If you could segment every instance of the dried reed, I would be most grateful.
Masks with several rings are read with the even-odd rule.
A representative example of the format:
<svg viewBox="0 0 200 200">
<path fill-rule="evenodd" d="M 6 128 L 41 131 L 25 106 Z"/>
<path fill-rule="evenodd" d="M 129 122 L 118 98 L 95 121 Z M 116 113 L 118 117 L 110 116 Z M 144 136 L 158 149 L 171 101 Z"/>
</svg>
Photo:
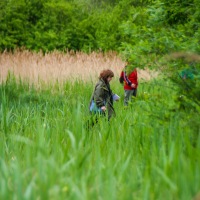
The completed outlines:
<svg viewBox="0 0 200 200">
<path fill-rule="evenodd" d="M 45 83 L 63 82 L 68 81 L 81 80 L 85 81 L 90 80 L 92 81 L 97 80 L 99 74 L 101 70 L 106 69 L 111 69 L 114 73 L 116 78 L 118 78 L 123 67 L 125 63 L 122 60 L 115 52 L 108 52 L 107 54 L 92 52 L 91 54 L 87 54 L 82 52 L 75 53 L 71 52 L 64 53 L 55 51 L 50 53 L 46 53 L 44 56 L 42 52 L 37 53 L 31 52 L 27 50 L 19 51 L 19 50 L 12 53 L 6 51 L 0 54 L 0 80 L 1 82 L 5 80 L 9 72 L 15 75 L 16 79 L 20 78 L 23 80 L 27 80 L 32 83 L 36 84 L 41 81 Z M 139 78 L 142 78 L 146 80 L 150 79 L 152 75 L 150 71 L 138 70 Z"/>
</svg>

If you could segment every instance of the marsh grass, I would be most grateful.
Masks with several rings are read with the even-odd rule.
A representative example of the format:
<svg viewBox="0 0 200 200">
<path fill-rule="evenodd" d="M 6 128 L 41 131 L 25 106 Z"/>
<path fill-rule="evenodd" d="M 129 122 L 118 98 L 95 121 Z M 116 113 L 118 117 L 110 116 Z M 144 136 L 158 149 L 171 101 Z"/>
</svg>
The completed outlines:
<svg viewBox="0 0 200 200">
<path fill-rule="evenodd" d="M 175 89 L 171 83 L 159 78 L 148 82 L 141 82 L 138 91 L 138 97 L 133 100 L 127 110 L 123 106 L 123 88 L 115 78 L 111 83 L 112 90 L 121 96 L 120 101 L 114 104 L 117 116 L 108 123 L 105 118 L 100 119 L 98 123 L 88 130 L 87 123 L 90 118 L 88 107 L 90 97 L 94 84 L 92 80 L 85 81 L 76 79 L 73 84 L 67 79 L 61 85 L 59 82 L 40 85 L 40 90 L 31 82 L 23 81 L 19 82 L 11 73 L 1 84 L 0 93 L 1 106 L 0 115 L 0 199 L 105 199 L 178 199 L 191 199 L 197 195 L 200 189 L 200 138 L 198 123 L 190 125 L 190 120 L 198 121 L 198 113 L 179 111 L 178 106 L 174 100 Z M 169 86 L 163 89 L 161 85 Z"/>
<path fill-rule="evenodd" d="M 67 52 L 65 53 L 53 51 L 55 52 L 46 53 L 44 56 L 42 52 L 37 53 L 31 52 L 27 50 L 21 51 L 17 49 L 14 53 L 6 52 L 0 54 L 0 82 L 5 81 L 9 73 L 14 74 L 16 79 L 24 80 L 31 83 L 38 84 L 47 84 L 51 83 L 54 84 L 57 82 L 61 83 L 68 81 L 74 82 L 74 80 L 91 81 L 96 81 L 98 77 L 100 72 L 104 69 L 112 69 L 117 79 L 125 64 L 115 52 L 110 52 L 106 54 L 99 52 L 100 53 L 92 52 L 91 54 L 87 54 L 82 52 L 73 53 L 75 52 Z M 147 80 L 157 76 L 157 72 L 153 72 L 147 69 L 143 70 L 138 69 L 139 73 L 139 78 Z"/>
</svg>

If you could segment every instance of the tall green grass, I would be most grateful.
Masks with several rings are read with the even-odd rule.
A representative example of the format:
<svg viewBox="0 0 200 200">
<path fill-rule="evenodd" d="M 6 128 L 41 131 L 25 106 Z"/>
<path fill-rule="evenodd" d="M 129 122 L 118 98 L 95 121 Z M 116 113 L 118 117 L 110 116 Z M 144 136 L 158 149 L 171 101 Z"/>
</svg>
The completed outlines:
<svg viewBox="0 0 200 200">
<path fill-rule="evenodd" d="M 116 115 L 109 123 L 103 117 L 95 126 L 88 128 L 88 121 L 91 117 L 88 112 L 88 103 L 94 86 L 92 82 L 77 81 L 73 84 L 67 82 L 63 85 L 47 85 L 39 90 L 25 82 L 18 83 L 14 78 L 10 78 L 5 82 L 1 84 L 0 97 L 1 104 L 0 117 L 0 199 L 105 199 L 179 199 L 192 199 L 200 190 L 200 126 L 198 120 L 199 113 L 181 111 L 175 100 L 176 90 L 171 83 L 159 79 L 146 83 L 140 83 L 138 90 L 138 95 L 126 110 L 123 105 L 123 88 L 115 79 L 111 84 L 112 90 L 121 96 L 120 101 L 115 103 Z M 195 123 L 190 125 L 191 118 Z"/>
</svg>

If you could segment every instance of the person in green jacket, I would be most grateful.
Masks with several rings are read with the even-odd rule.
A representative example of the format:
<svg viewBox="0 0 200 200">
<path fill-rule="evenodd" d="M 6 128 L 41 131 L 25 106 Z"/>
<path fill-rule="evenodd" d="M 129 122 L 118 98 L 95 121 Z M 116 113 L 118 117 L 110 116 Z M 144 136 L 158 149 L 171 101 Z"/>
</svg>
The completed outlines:
<svg viewBox="0 0 200 200">
<path fill-rule="evenodd" d="M 113 105 L 113 95 L 112 91 L 110 87 L 110 82 L 114 76 L 114 74 L 111 70 L 107 69 L 108 70 L 104 70 L 100 73 L 99 80 L 95 86 L 93 93 L 91 97 L 89 108 L 90 109 L 90 113 L 92 114 L 104 116 L 108 115 L 108 121 L 114 114 L 115 116 L 115 113 Z"/>
</svg>

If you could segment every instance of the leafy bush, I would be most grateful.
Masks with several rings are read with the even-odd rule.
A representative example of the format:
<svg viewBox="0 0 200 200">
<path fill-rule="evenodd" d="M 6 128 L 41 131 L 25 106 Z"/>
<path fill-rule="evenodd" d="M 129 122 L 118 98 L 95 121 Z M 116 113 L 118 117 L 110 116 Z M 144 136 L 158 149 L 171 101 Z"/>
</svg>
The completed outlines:
<svg viewBox="0 0 200 200">
<path fill-rule="evenodd" d="M 180 103 L 180 108 L 187 110 L 193 109 L 198 112 L 200 112 L 200 63 L 200 59 L 199 55 L 194 54 L 190 53 L 183 53 L 179 52 L 181 53 L 175 53 L 171 54 L 166 57 L 165 58 L 167 62 L 166 62 L 164 68 L 162 62 L 162 71 L 166 76 L 167 77 L 173 81 L 176 86 L 178 90 L 177 95 L 177 101 L 181 102 Z"/>
<path fill-rule="evenodd" d="M 1 25 L 0 30 L 0 51 L 9 50 L 13 50 L 16 48 L 24 47 L 31 50 L 40 51 L 52 51 L 56 49 L 61 51 L 70 50 L 90 52 L 99 50 L 103 51 L 107 51 L 111 50 L 120 51 L 131 45 L 134 50 L 141 54 L 147 54 L 152 53 L 161 54 L 165 54 L 171 51 L 190 50 L 199 52 L 199 36 L 199 12 L 197 8 L 199 4 L 198 0 L 185 1 L 181 4 L 177 1 L 173 2 L 164 0 L 160 1 L 142 0 L 143 1 L 124 0 L 116 1 L 112 0 L 108 1 L 97 1 L 89 0 L 85 1 L 77 0 L 72 1 L 56 0 L 36 0 L 30 1 L 20 0 L 16 1 L 12 0 L 10 1 L 2 1 L 0 4 Z"/>
</svg>

